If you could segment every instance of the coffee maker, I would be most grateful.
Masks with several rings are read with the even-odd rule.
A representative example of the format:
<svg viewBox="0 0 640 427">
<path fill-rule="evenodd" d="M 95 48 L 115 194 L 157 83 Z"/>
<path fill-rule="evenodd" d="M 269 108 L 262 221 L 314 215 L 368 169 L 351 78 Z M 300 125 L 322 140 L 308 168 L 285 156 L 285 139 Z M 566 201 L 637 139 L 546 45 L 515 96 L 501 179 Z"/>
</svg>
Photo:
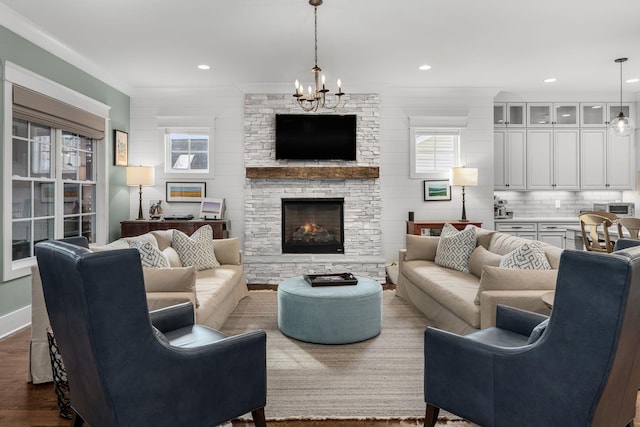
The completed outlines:
<svg viewBox="0 0 640 427">
<path fill-rule="evenodd" d="M 494 218 L 498 219 L 503 218 L 509 218 L 506 207 L 507 201 L 503 200 L 498 197 L 494 195 Z"/>
</svg>

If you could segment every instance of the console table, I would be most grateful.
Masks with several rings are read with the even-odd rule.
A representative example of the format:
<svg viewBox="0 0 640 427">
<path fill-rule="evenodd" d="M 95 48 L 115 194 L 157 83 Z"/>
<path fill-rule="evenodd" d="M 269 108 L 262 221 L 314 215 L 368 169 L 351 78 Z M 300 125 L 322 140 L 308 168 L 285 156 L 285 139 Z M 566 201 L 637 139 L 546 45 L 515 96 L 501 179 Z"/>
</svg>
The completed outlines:
<svg viewBox="0 0 640 427">
<path fill-rule="evenodd" d="M 470 221 L 464 222 L 457 220 L 446 221 L 432 220 L 434 221 L 427 220 L 423 221 L 406 221 L 406 233 L 416 235 L 439 236 L 444 224 L 452 224 L 456 229 L 460 230 L 464 229 L 468 225 L 473 225 L 480 228 L 482 224 L 481 222 Z"/>
<path fill-rule="evenodd" d="M 213 228 L 214 239 L 228 238 L 228 220 L 128 220 L 121 222 L 121 237 L 132 237 L 147 233 L 154 230 L 176 229 L 190 235 L 199 228 L 205 225 L 209 225 Z"/>
</svg>

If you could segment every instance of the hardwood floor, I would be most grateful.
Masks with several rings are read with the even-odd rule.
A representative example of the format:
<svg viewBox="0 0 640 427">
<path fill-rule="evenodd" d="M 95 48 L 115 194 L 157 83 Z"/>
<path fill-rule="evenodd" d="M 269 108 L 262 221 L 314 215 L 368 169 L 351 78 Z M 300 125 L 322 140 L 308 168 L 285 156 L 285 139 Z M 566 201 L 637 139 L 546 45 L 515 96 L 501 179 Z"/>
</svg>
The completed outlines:
<svg viewBox="0 0 640 427">
<path fill-rule="evenodd" d="M 25 328 L 0 341 L 0 427 L 16 427 L 23 426 L 36 427 L 69 426 L 69 420 L 60 417 L 52 384 L 34 385 L 27 382 L 28 362 L 28 346 L 30 335 L 30 328 Z M 359 421 L 348 420 L 344 421 L 274 421 L 268 422 L 268 427 L 406 427 L 422 425 L 419 420 L 409 421 L 400 421 L 396 420 L 386 421 L 373 420 Z M 450 422 L 444 423 L 438 423 L 437 427 L 472 427 L 476 425 L 466 422 Z M 233 421 L 233 427 L 253 427 L 252 423 Z M 637 408 L 636 420 L 640 420 L 640 412 Z M 636 421 L 633 427 L 640 427 L 640 422 Z"/>
</svg>

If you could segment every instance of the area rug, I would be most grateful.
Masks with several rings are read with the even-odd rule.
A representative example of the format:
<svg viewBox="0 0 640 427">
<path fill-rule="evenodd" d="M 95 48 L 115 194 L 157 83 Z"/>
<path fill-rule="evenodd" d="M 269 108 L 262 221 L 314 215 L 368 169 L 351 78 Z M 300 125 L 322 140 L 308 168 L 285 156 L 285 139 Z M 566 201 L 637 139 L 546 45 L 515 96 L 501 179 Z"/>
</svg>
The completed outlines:
<svg viewBox="0 0 640 427">
<path fill-rule="evenodd" d="M 261 328 L 267 332 L 267 405 L 265 411 L 267 420 L 369 419 L 413 419 L 424 417 L 425 405 L 423 398 L 423 334 L 428 322 L 423 315 L 395 295 L 395 291 L 383 291 L 383 328 L 380 335 L 364 342 L 342 345 L 328 345 L 304 343 L 283 335 L 277 328 L 277 292 L 267 291 L 252 291 L 242 300 L 223 326 L 222 331 L 232 335 Z M 441 418 L 458 419 L 450 414 L 444 413 Z"/>
</svg>

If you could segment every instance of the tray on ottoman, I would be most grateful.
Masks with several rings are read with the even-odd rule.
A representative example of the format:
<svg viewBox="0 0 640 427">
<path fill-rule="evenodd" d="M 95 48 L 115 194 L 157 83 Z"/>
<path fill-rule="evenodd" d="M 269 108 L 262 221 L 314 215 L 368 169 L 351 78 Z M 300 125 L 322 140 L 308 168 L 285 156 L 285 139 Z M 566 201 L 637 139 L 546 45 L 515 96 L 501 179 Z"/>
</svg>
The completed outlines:
<svg viewBox="0 0 640 427">
<path fill-rule="evenodd" d="M 357 278 L 350 273 L 342 273 L 340 274 L 323 274 L 305 275 L 303 276 L 306 281 L 314 287 L 317 286 L 329 286 L 352 285 L 356 285 L 358 282 Z"/>
</svg>

